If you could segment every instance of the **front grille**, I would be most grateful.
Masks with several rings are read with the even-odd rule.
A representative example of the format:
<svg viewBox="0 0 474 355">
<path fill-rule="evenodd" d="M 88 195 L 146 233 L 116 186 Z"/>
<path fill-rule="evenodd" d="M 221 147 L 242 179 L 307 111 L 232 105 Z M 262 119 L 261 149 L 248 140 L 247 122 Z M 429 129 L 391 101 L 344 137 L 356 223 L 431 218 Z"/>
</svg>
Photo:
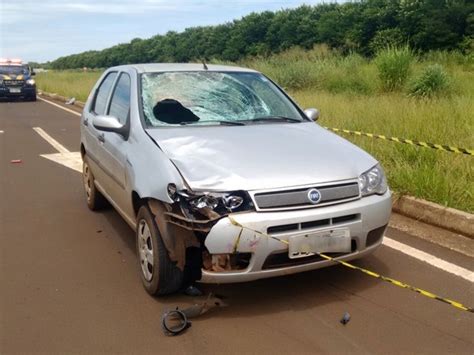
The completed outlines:
<svg viewBox="0 0 474 355">
<path fill-rule="evenodd" d="M 24 80 L 5 80 L 3 81 L 6 86 L 23 86 L 24 84 Z"/>
<path fill-rule="evenodd" d="M 288 233 L 323 227 L 336 226 L 342 224 L 356 221 L 360 221 L 362 215 L 358 214 L 351 214 L 338 217 L 331 218 L 305 222 L 273 226 L 267 228 L 267 234 L 271 234 Z"/>
<path fill-rule="evenodd" d="M 342 184 L 317 187 L 319 186 L 301 188 L 290 190 L 255 193 L 254 197 L 256 205 L 260 210 L 271 209 L 288 209 L 314 207 L 351 200 L 359 197 L 359 186 L 357 182 Z M 309 190 L 313 189 L 315 188 L 319 191 L 321 196 L 320 200 L 316 205 L 309 200 L 308 195 Z"/>
</svg>

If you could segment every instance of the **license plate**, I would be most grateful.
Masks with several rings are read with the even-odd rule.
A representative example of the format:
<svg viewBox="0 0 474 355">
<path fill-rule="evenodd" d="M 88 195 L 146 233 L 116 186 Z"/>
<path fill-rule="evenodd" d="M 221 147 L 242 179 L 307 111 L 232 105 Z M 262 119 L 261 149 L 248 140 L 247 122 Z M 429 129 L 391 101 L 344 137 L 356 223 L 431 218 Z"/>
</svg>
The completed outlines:
<svg viewBox="0 0 474 355">
<path fill-rule="evenodd" d="M 323 231 L 290 237 L 289 240 L 289 258 L 292 259 L 310 256 L 319 253 L 326 253 L 330 252 L 343 253 L 351 252 L 351 241 L 349 229 L 329 229 Z"/>
<path fill-rule="evenodd" d="M 9 88 L 10 93 L 21 93 L 21 89 L 19 88 Z"/>
</svg>

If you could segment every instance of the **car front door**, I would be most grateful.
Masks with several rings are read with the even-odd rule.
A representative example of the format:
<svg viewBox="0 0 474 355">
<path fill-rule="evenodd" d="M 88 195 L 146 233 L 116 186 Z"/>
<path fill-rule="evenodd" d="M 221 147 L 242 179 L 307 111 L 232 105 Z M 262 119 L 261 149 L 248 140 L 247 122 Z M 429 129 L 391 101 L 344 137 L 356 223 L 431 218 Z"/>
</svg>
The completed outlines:
<svg viewBox="0 0 474 355">
<path fill-rule="evenodd" d="M 122 213 L 130 217 L 129 204 L 131 193 L 129 190 L 126 171 L 127 157 L 127 153 L 129 145 L 128 139 L 130 127 L 130 106 L 131 84 L 131 78 L 129 74 L 125 72 L 120 72 L 116 81 L 110 97 L 106 115 L 115 117 L 124 127 L 123 134 L 111 132 L 102 132 L 102 137 L 100 141 L 101 149 L 99 158 L 103 169 L 107 176 L 108 181 L 107 186 L 110 197 L 116 205 L 115 207 Z"/>
</svg>

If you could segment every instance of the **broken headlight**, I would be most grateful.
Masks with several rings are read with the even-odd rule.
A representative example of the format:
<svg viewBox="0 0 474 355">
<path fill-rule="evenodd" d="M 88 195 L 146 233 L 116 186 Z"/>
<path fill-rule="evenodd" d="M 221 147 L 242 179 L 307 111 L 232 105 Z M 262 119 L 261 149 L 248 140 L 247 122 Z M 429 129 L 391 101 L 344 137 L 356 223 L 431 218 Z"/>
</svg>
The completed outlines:
<svg viewBox="0 0 474 355">
<path fill-rule="evenodd" d="M 359 176 L 359 185 L 362 196 L 366 196 L 374 194 L 382 195 L 386 192 L 388 188 L 387 183 L 384 172 L 381 166 L 378 163 L 376 166 Z"/>
<path fill-rule="evenodd" d="M 181 202 L 185 202 L 192 210 L 198 210 L 209 209 L 221 215 L 230 213 L 251 210 L 255 209 L 254 208 L 252 201 L 248 193 L 243 191 L 237 191 L 224 193 L 210 192 L 179 192 L 178 195 Z"/>
</svg>

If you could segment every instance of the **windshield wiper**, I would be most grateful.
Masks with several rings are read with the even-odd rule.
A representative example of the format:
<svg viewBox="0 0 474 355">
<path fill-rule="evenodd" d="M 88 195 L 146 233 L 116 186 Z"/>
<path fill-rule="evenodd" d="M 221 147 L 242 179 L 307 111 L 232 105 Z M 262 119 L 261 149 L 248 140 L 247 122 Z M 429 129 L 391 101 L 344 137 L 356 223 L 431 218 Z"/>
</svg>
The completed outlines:
<svg viewBox="0 0 474 355">
<path fill-rule="evenodd" d="M 239 125 L 237 126 L 245 125 L 244 123 L 239 121 L 224 120 L 220 120 L 218 121 L 214 121 L 217 122 L 222 125 Z"/>
<path fill-rule="evenodd" d="M 259 117 L 248 120 L 248 121 L 253 122 L 272 121 L 282 121 L 296 123 L 303 122 L 303 120 L 282 116 L 266 116 L 264 117 Z"/>
<path fill-rule="evenodd" d="M 223 125 L 236 126 L 240 126 L 245 125 L 244 123 L 240 121 L 224 120 L 210 120 L 206 121 L 201 121 L 191 122 L 189 121 L 181 122 L 180 125 L 198 124 L 205 123 L 211 123 Z"/>
</svg>

